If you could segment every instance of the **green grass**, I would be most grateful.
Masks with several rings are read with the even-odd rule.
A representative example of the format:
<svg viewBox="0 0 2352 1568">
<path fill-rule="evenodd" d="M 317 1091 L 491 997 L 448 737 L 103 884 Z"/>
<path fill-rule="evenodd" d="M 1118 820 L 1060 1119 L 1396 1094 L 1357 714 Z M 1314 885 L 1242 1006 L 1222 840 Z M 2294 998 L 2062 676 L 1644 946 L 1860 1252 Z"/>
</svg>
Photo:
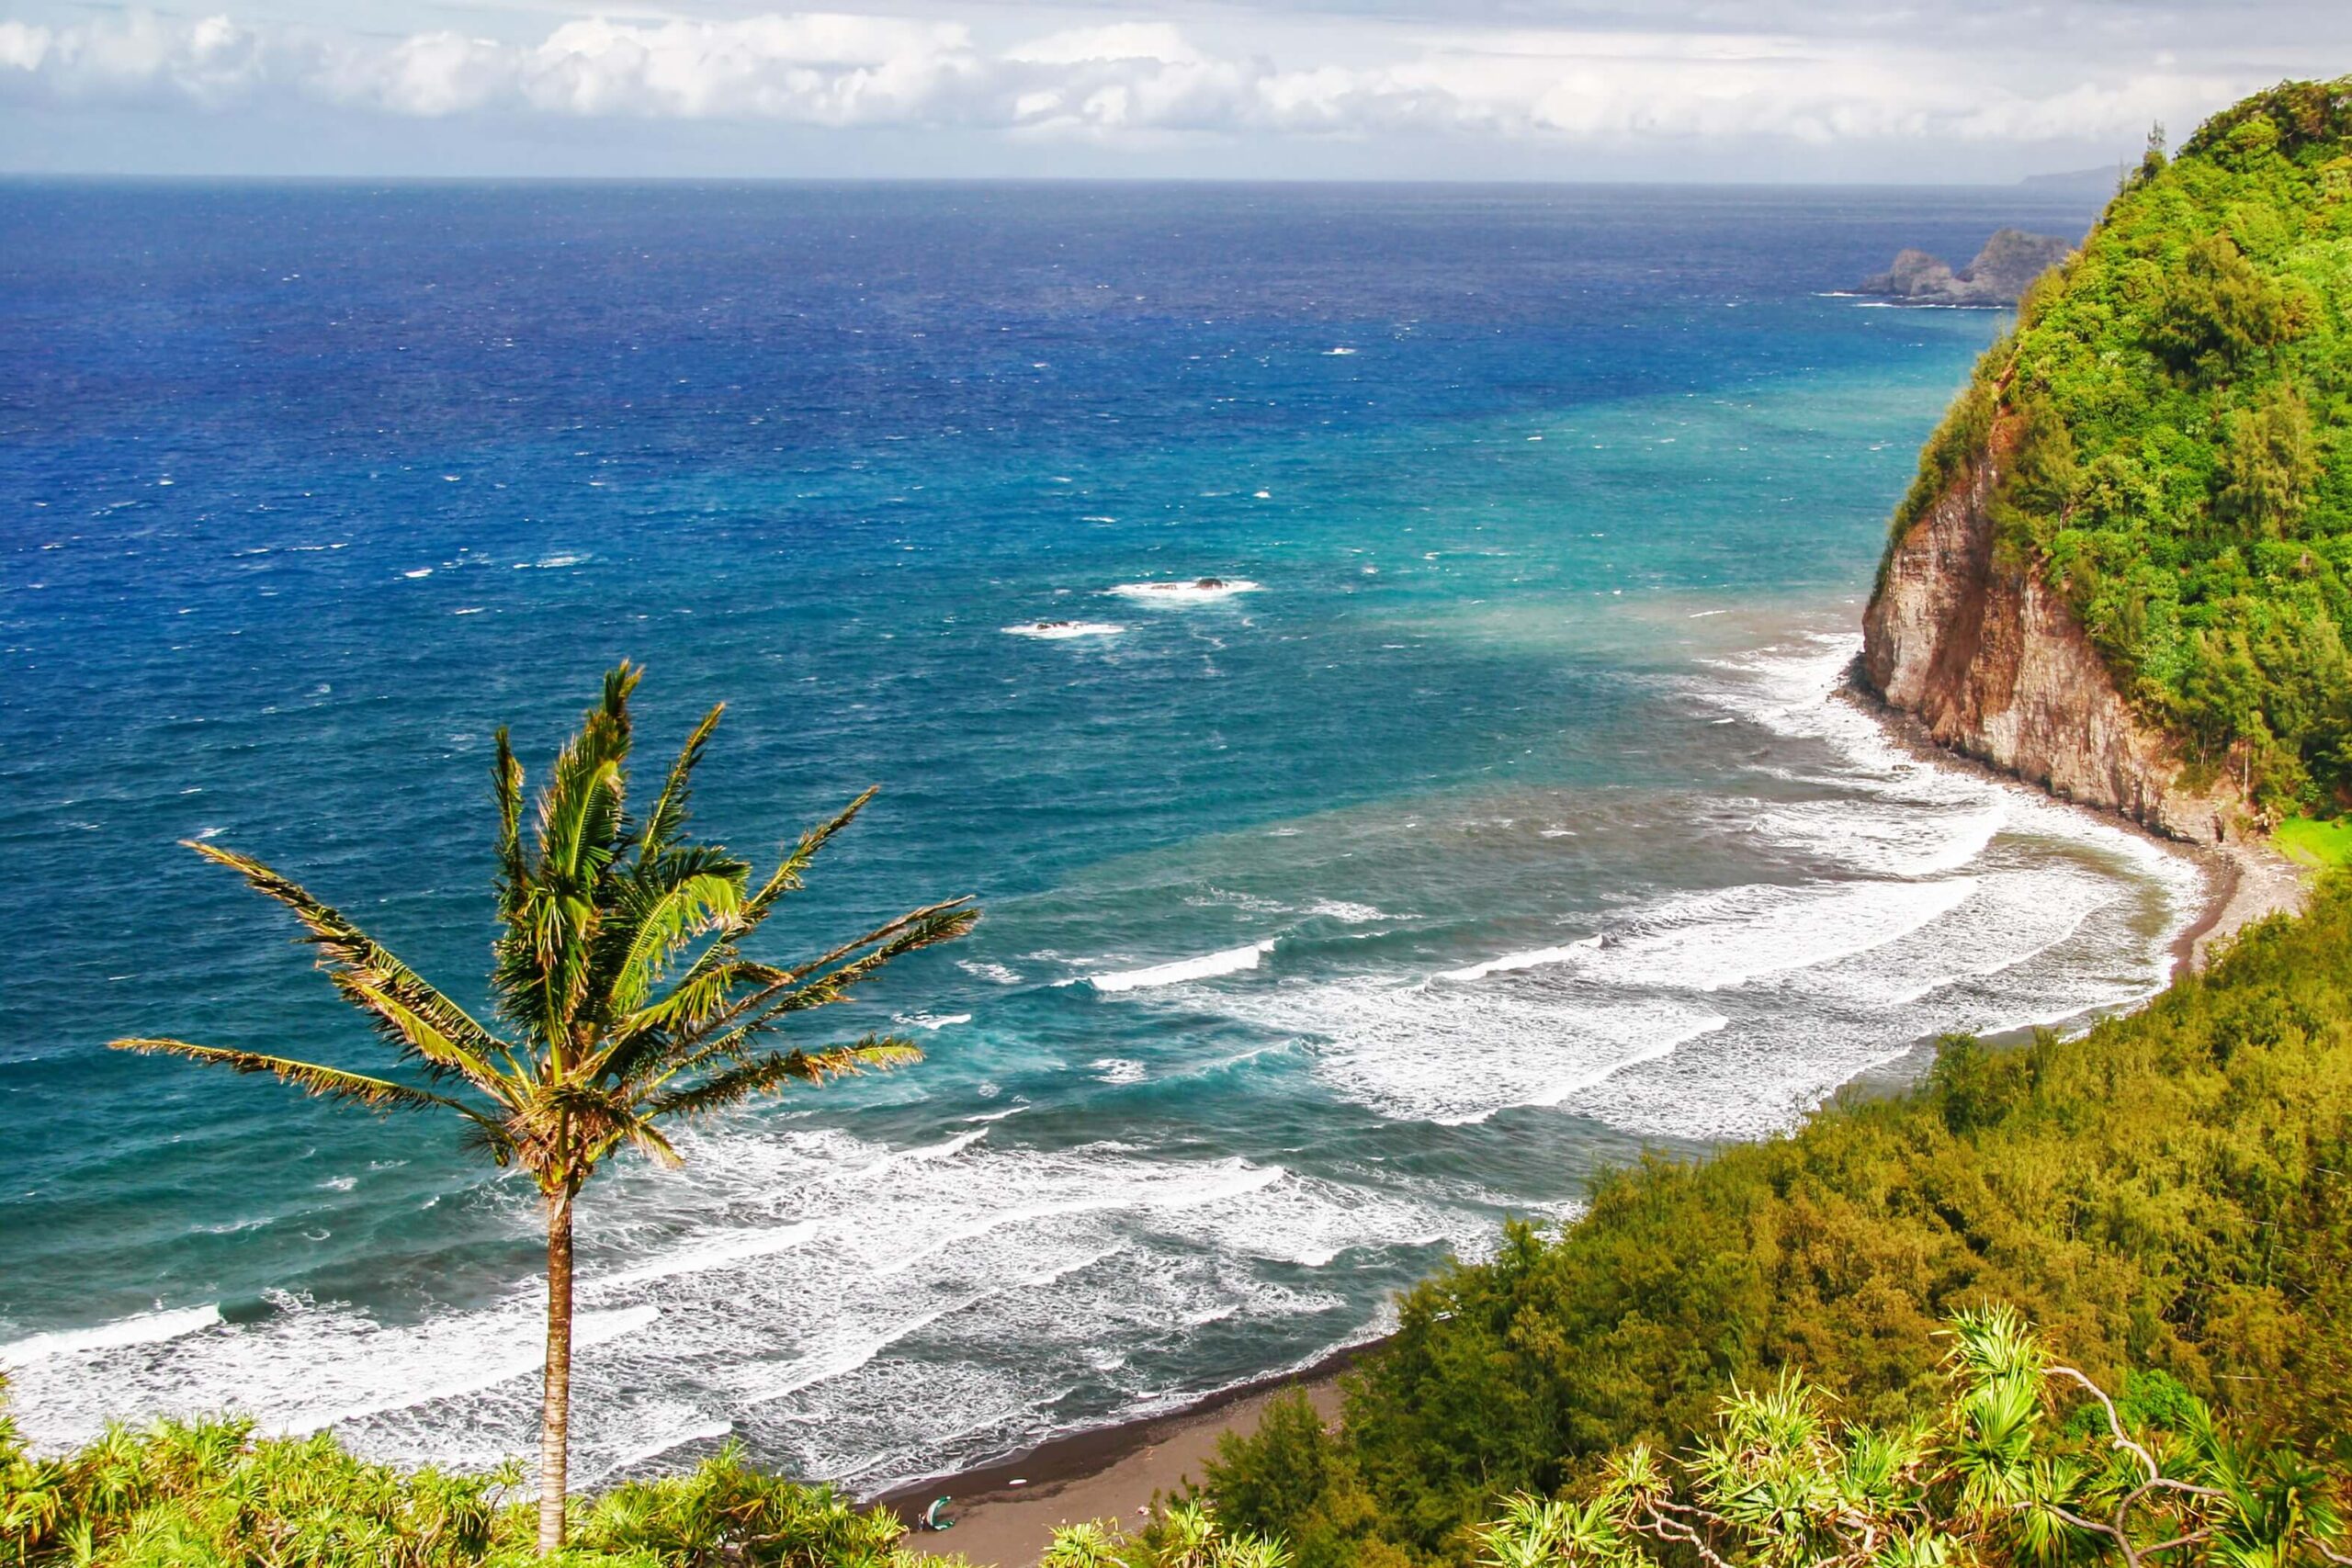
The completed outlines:
<svg viewBox="0 0 2352 1568">
<path fill-rule="evenodd" d="M 2280 851 L 2298 863 L 2311 867 L 2324 867 L 2352 863 L 2352 818 L 2339 818 L 2323 820 L 2299 817 L 2282 821 L 2275 830 L 2274 840 Z"/>
</svg>

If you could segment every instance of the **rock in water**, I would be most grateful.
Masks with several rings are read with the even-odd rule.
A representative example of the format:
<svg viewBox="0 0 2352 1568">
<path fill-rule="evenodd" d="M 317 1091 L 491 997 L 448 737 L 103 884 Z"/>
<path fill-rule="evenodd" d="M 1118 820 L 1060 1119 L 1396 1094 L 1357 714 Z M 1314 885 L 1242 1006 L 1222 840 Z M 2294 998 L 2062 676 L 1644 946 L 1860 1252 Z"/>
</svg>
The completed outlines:
<svg viewBox="0 0 2352 1568">
<path fill-rule="evenodd" d="M 2064 260 L 2075 247 L 2064 239 L 2005 228 L 1995 233 L 1966 268 L 1955 273 L 1947 263 L 1920 250 L 1908 248 L 1899 253 L 1887 272 L 1863 281 L 1860 292 L 1925 304 L 1972 306 L 2007 306 L 2016 304 L 2035 277 Z"/>
<path fill-rule="evenodd" d="M 2017 302 L 2038 276 L 2064 262 L 2075 247 L 2064 239 L 2006 228 L 1996 232 L 1958 278 L 1972 290 L 1988 296 L 1987 303 L 2008 304 Z"/>
</svg>

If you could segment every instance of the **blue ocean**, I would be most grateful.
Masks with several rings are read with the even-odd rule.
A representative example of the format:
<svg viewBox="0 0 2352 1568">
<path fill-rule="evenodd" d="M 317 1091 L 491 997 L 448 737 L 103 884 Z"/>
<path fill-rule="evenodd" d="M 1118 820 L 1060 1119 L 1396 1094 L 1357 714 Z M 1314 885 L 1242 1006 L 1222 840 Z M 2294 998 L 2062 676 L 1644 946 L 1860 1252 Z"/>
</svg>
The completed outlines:
<svg viewBox="0 0 2352 1568">
<path fill-rule="evenodd" d="M 2068 1022 L 2154 989 L 2199 891 L 2189 868 L 2142 840 L 1996 783 L 1914 761 L 1837 694 L 1891 507 L 1998 312 L 1890 309 L 1840 292 L 1908 244 L 1964 259 L 1999 225 L 2077 233 L 2090 206 L 2030 191 L 1086 186 L 17 184 L 0 185 L 0 1361 L 26 1431 L 54 1447 L 119 1416 L 232 1408 L 393 1459 L 490 1465 L 535 1437 L 541 1246 L 527 1186 L 469 1162 L 450 1127 L 324 1107 L 271 1083 L 105 1051 L 109 1037 L 154 1033 L 365 1065 L 380 1059 L 270 907 L 175 840 L 232 845 L 295 874 L 467 1001 L 481 999 L 491 931 L 491 734 L 503 722 L 538 771 L 616 660 L 641 660 L 639 743 L 662 761 L 707 704 L 729 704 L 697 796 L 702 830 L 761 859 L 871 784 L 883 793 L 770 931 L 782 957 L 933 897 L 978 895 L 980 929 L 810 1023 L 812 1042 L 889 1029 L 922 1040 L 929 1061 L 698 1126 L 674 1175 L 621 1162 L 583 1200 L 575 1478 L 676 1468 L 733 1436 L 762 1460 L 868 1490 L 1015 1453 L 1047 1436 L 1174 1406 L 1382 1334 L 1400 1287 L 1494 1243 L 1504 1217 L 1572 1218 L 1597 1166 L 1773 1133 L 1842 1089 L 1903 1082 L 1939 1032 Z"/>
</svg>

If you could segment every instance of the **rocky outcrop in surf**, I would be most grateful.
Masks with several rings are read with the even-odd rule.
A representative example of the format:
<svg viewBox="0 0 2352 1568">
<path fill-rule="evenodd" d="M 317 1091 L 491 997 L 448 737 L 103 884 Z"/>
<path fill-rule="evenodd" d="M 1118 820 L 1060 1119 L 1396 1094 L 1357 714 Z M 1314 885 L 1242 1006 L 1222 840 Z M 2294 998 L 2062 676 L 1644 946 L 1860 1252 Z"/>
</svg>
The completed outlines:
<svg viewBox="0 0 2352 1568">
<path fill-rule="evenodd" d="M 2133 713 L 2072 610 L 2022 555 L 1997 550 L 1991 504 L 2015 432 L 2007 420 L 1893 541 L 1865 620 L 1860 679 L 1891 707 L 1917 718 L 1936 743 L 1992 765 L 2071 801 L 2112 810 L 2174 839 L 2210 844 L 2238 836 L 2248 815 L 2243 799 L 2226 779 L 2199 781 L 2177 743 Z"/>
<path fill-rule="evenodd" d="M 2073 247 L 2067 240 L 2006 228 L 1996 232 L 1968 265 L 1956 271 L 1941 259 L 1916 248 L 1898 253 L 1888 271 L 1862 281 L 1859 292 L 1922 304 L 1987 307 L 2017 305 L 2028 287 L 2044 272 L 2063 262 Z"/>
</svg>

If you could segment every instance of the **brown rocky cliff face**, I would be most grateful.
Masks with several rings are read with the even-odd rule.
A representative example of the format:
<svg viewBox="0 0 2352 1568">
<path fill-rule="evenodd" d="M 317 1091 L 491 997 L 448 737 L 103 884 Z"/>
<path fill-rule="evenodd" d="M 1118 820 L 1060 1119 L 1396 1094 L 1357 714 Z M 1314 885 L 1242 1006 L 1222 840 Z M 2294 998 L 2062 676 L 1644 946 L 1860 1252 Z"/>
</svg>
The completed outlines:
<svg viewBox="0 0 2352 1568">
<path fill-rule="evenodd" d="M 2070 608 L 2028 566 L 1997 560 L 1988 508 L 2005 444 L 1996 432 L 1992 456 L 1979 457 L 1897 541 L 1865 616 L 1861 677 L 1891 707 L 1918 716 L 1938 743 L 2016 774 L 2065 799 L 2110 809 L 2173 838 L 2209 843 L 2236 835 L 2245 808 L 2226 781 L 2199 791 L 2184 784 L 2178 748 L 2132 714 Z"/>
</svg>

